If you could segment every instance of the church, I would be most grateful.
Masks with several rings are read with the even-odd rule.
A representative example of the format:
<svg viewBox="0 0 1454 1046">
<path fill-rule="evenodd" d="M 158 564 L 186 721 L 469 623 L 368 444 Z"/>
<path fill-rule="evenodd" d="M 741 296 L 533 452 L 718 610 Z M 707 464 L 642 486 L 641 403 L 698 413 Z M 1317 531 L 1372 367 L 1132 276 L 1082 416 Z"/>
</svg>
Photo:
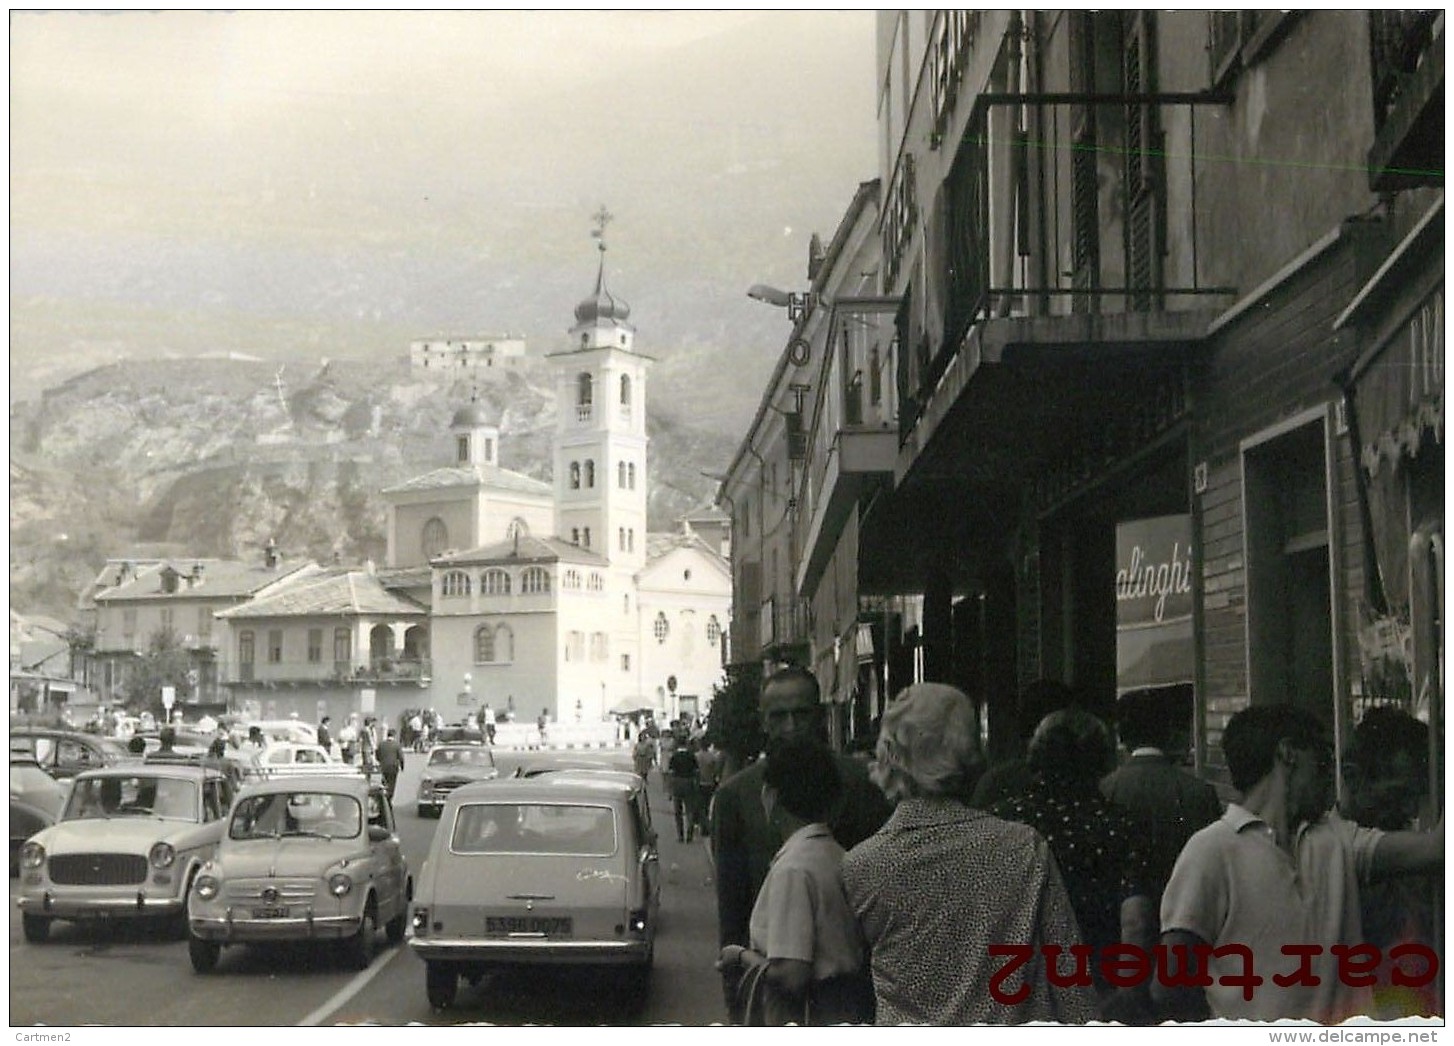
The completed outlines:
<svg viewBox="0 0 1454 1046">
<path fill-rule="evenodd" d="M 612 713 L 650 708 L 667 717 L 704 711 L 721 674 L 731 599 L 731 574 L 724 556 L 726 518 L 685 520 L 673 534 L 647 533 L 648 447 L 646 408 L 650 357 L 635 351 L 629 305 L 605 288 L 605 239 L 601 239 L 595 290 L 575 307 L 568 346 L 547 356 L 553 365 L 556 402 L 552 484 L 500 467 L 500 430 L 485 408 L 475 400 L 456 411 L 451 422 L 453 462 L 386 489 L 388 570 L 382 574 L 414 579 L 406 592 L 429 609 L 430 699 L 448 720 L 485 706 L 530 722 L 544 712 L 553 722 L 599 721 Z"/>
</svg>

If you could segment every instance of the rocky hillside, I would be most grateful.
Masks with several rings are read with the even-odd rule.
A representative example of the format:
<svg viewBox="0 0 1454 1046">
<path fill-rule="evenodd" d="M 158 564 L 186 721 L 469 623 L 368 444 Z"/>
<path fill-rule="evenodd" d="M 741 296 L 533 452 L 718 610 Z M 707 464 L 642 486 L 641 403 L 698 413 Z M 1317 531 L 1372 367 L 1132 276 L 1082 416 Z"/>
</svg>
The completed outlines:
<svg viewBox="0 0 1454 1046">
<path fill-rule="evenodd" d="M 68 617 L 77 596 L 106 558 L 153 546 L 180 555 L 249 556 L 274 537 L 285 554 L 383 563 L 385 550 L 383 487 L 451 460 L 448 419 L 471 394 L 471 384 L 413 372 L 403 359 L 387 363 L 335 360 L 307 367 L 235 358 L 122 362 L 90 371 L 10 408 L 11 608 Z M 732 440 L 651 410 L 649 524 L 659 531 L 710 496 L 714 486 L 700 471 L 721 468 L 733 449 Z M 482 371 L 477 394 L 501 420 L 501 465 L 549 481 L 554 402 L 549 367 L 532 359 L 519 368 Z"/>
</svg>

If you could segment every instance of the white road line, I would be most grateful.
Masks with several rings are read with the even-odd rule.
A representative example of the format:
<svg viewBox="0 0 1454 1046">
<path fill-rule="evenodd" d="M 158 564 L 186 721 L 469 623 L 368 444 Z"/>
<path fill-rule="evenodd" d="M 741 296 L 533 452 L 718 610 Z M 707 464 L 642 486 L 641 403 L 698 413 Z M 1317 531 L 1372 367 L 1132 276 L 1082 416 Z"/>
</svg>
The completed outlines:
<svg viewBox="0 0 1454 1046">
<path fill-rule="evenodd" d="M 401 949 L 400 945 L 387 946 L 366 969 L 360 972 L 343 988 L 319 1007 L 310 1013 L 297 1023 L 296 1027 L 316 1027 L 333 1012 L 340 1008 L 361 990 Z"/>
</svg>

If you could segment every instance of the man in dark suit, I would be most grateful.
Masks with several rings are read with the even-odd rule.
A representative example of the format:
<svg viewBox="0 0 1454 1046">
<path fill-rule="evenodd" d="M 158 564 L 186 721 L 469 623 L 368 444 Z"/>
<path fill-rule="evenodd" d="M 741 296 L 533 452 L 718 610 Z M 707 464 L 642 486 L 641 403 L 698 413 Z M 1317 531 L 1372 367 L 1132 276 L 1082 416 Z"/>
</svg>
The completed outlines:
<svg viewBox="0 0 1454 1046">
<path fill-rule="evenodd" d="M 384 781 L 388 796 L 391 801 L 394 797 L 397 779 L 404 766 L 404 756 L 401 745 L 397 738 L 397 732 L 393 729 L 389 729 L 385 740 L 379 743 L 377 753 L 378 766 Z"/>
<path fill-rule="evenodd" d="M 1118 702 L 1118 728 L 1123 743 L 1130 752 L 1130 759 L 1102 779 L 1100 789 L 1105 798 L 1125 808 L 1143 825 L 1153 912 L 1159 909 L 1160 897 L 1180 851 L 1192 834 L 1221 817 L 1222 806 L 1213 786 L 1177 766 L 1186 749 L 1192 712 L 1190 686 L 1128 692 Z"/>
<path fill-rule="evenodd" d="M 716 791 L 711 813 L 711 838 L 714 860 L 719 922 L 719 945 L 749 946 L 749 916 L 773 858 L 783 841 L 768 821 L 761 800 L 765 760 L 758 760 L 725 780 Z M 818 682 L 811 672 L 801 667 L 787 667 L 767 678 L 759 700 L 760 715 L 769 748 L 778 740 L 805 735 L 824 738 L 825 726 Z M 871 782 L 864 763 L 839 754 L 836 759 L 844 785 L 843 800 L 828 822 L 836 840 L 846 851 L 873 834 L 887 819 L 892 809 L 881 791 Z M 734 1022 L 741 1020 L 734 1003 L 735 979 L 724 974 L 724 990 Z"/>
</svg>

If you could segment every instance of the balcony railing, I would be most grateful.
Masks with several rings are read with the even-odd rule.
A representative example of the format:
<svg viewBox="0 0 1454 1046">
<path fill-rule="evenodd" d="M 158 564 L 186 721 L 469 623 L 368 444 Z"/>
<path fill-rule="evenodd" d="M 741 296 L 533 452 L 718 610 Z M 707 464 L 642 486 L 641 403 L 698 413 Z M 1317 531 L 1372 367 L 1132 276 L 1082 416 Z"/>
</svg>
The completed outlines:
<svg viewBox="0 0 1454 1046">
<path fill-rule="evenodd" d="M 380 658 L 361 663 L 326 661 L 238 662 L 225 666 L 222 672 L 222 682 L 229 685 L 246 684 L 327 685 L 347 684 L 423 682 L 431 679 L 431 662 L 427 659 Z"/>
<path fill-rule="evenodd" d="M 783 647 L 809 643 L 810 638 L 810 608 L 806 601 L 799 599 L 780 600 L 775 596 L 762 603 L 759 619 L 760 650 L 764 653 L 770 653 Z"/>
<path fill-rule="evenodd" d="M 918 329 L 911 320 L 896 360 L 900 437 L 910 433 L 936 385 L 973 326 L 991 317 L 1156 311 L 1205 304 L 1208 296 L 1231 297 L 1236 288 L 1200 285 L 1196 238 L 1190 237 L 1189 285 L 1169 285 L 1161 269 L 1167 184 L 1195 184 L 1195 178 L 1172 177 L 1164 168 L 1177 164 L 1187 167 L 1198 152 L 1195 107 L 1228 104 L 1230 94 L 1204 93 L 1132 93 L 979 94 L 942 192 L 944 268 L 926 275 L 943 288 L 943 327 L 937 331 Z M 1073 185 L 1071 166 L 1079 155 L 1122 156 L 1128 174 L 1121 182 L 1137 191 L 1123 190 L 1120 212 L 1127 215 L 1125 277 L 1105 284 L 1102 272 L 1049 265 L 1046 279 L 1031 283 L 1017 257 L 997 258 L 995 245 L 1026 234 L 1009 220 L 1022 209 L 1017 194 L 1025 190 L 1031 145 L 1009 117 L 1019 106 L 1066 111 L 1065 118 L 1047 117 L 1043 124 L 1070 129 L 1087 125 L 1081 114 L 1107 107 L 1123 110 L 1126 126 L 1138 129 L 1134 140 L 1054 142 L 1069 154 L 1060 184 Z M 1082 242 L 1106 236 L 1093 197 L 1066 208 L 1048 200 L 1040 217 L 1044 228 L 1041 246 Z M 1190 110 L 1188 143 L 1173 156 L 1167 155 L 1160 130 L 1160 113 L 1177 108 Z M 1061 149 L 1053 148 L 1041 162 L 1053 165 Z M 1197 200 L 1192 196 L 1189 220 L 1195 228 Z"/>
</svg>

